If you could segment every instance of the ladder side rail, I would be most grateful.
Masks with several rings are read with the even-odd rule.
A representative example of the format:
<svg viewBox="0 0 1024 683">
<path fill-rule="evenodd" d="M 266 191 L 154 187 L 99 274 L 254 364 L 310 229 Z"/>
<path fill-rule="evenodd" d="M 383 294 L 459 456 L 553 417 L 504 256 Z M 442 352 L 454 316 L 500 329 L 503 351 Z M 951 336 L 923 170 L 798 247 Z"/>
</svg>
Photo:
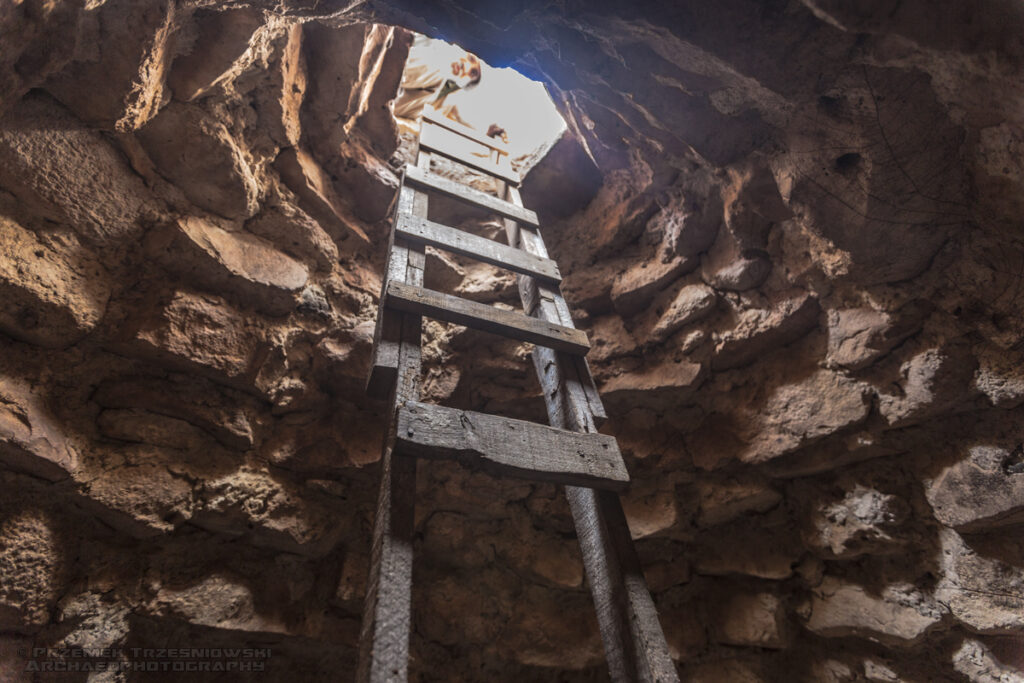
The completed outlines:
<svg viewBox="0 0 1024 683">
<path fill-rule="evenodd" d="M 404 683 L 408 677 L 408 658 L 411 628 L 412 579 L 415 524 L 416 459 L 395 454 L 396 418 L 398 407 L 419 398 L 422 357 L 422 316 L 408 313 L 398 313 L 400 331 L 397 370 L 389 396 L 390 414 L 388 428 L 382 448 L 381 479 L 373 530 L 373 539 L 361 628 L 356 680 L 360 683 Z M 394 222 L 392 229 L 392 242 L 387 277 L 415 286 L 422 286 L 425 263 L 424 245 L 406 244 L 394 238 Z M 428 210 L 428 195 L 402 186 L 396 211 L 426 217 Z M 430 153 L 418 152 L 418 166 L 429 169 Z M 378 314 L 379 319 L 385 315 L 382 295 L 382 307 Z"/>
<path fill-rule="evenodd" d="M 579 539 L 581 552 L 596 611 L 610 673 L 613 681 L 677 683 L 679 679 L 632 541 L 620 500 L 616 493 L 566 485 L 565 489 Z M 597 428 L 589 398 L 579 375 L 580 365 L 569 362 L 563 355 L 539 347 L 534 350 L 534 360 L 552 427 L 588 432 Z M 569 312 L 559 293 L 549 298 L 541 291 L 536 314 L 568 326 L 573 324 L 562 318 Z M 526 250 L 548 256 L 538 231 L 534 236 L 505 220 L 510 239 L 516 238 Z M 506 186 L 506 196 L 514 203 L 521 203 L 518 190 Z"/>
</svg>

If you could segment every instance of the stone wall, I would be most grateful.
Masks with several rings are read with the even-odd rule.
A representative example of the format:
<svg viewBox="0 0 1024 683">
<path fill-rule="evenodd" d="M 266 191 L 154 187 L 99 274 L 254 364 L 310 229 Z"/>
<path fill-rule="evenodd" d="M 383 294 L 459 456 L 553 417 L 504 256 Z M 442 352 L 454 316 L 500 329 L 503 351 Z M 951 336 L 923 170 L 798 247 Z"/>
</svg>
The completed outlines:
<svg viewBox="0 0 1024 683">
<path fill-rule="evenodd" d="M 495 65 L 511 64 L 549 84 L 571 130 L 525 181 L 526 205 L 538 208 L 573 311 L 593 342 L 591 360 L 634 482 L 623 504 L 682 677 L 696 681 L 1015 681 L 1024 669 L 1024 371 L 1020 371 L 1024 113 L 1022 11 L 1011 3 L 677 2 L 476 5 L 156 2 L 49 3 L 29 1 L 0 10 L 0 428 L 0 667 L 4 680 L 33 680 L 17 650 L 39 647 L 140 648 L 269 647 L 268 675 L 234 674 L 238 680 L 345 680 L 354 663 L 385 409 L 363 395 L 396 172 L 407 156 L 385 106 L 397 87 L 410 36 L 394 23 L 459 41 Z M 568 510 L 557 487 L 490 478 L 443 462 L 420 467 L 412 671 L 415 680 L 606 680 L 603 657 Z M 432 321 L 427 324 L 425 386 L 432 401 L 542 421 L 544 407 L 523 346 Z M 516 305 L 513 279 L 493 269 L 435 252 L 428 256 L 427 285 L 496 305 Z M 498 235 L 490 221 L 439 201 L 435 217 Z M 108 671 L 89 681 L 138 680 Z"/>
</svg>

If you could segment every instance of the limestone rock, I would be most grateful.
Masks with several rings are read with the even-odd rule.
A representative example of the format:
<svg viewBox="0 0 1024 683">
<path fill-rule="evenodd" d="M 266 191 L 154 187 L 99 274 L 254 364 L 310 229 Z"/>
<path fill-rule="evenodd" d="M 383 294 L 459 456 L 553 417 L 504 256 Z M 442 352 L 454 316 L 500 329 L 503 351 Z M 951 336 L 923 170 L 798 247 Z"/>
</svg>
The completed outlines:
<svg viewBox="0 0 1024 683">
<path fill-rule="evenodd" d="M 178 221 L 150 240 L 148 246 L 149 252 L 166 266 L 187 281 L 201 286 L 212 292 L 230 291 L 249 305 L 273 315 L 283 315 L 296 308 L 295 295 L 307 282 L 309 273 L 306 267 L 273 247 L 270 243 L 244 232 L 229 232 L 199 218 L 191 217 Z"/>
<path fill-rule="evenodd" d="M 0 124 L 0 185 L 17 196 L 24 208 L 45 219 L 68 225 L 88 244 L 94 246 L 108 245 L 136 237 L 143 229 L 142 221 L 151 219 L 162 211 L 149 190 L 110 143 L 97 132 L 87 127 L 46 96 L 32 95 L 24 99 Z"/>
<path fill-rule="evenodd" d="M 808 295 L 784 299 L 768 309 L 748 309 L 738 313 L 738 321 L 734 328 L 718 336 L 715 347 L 715 355 L 712 360 L 712 370 L 722 370 L 741 366 L 750 362 L 769 349 L 785 345 L 800 338 L 816 325 L 820 309 L 816 299 Z"/>
<path fill-rule="evenodd" d="M 252 543 L 288 552 L 317 557 L 326 554 L 334 547 L 342 531 L 327 510 L 311 501 L 303 501 L 299 490 L 261 471 L 246 469 L 216 479 L 204 482 L 199 492 L 193 523 L 208 530 L 233 536 L 251 535 Z"/>
<path fill-rule="evenodd" d="M 985 346 L 975 350 L 978 366 L 974 379 L 974 385 L 995 407 L 1009 409 L 1017 406 L 1024 402 L 1024 364 L 1018 354 L 1002 349 Z"/>
<path fill-rule="evenodd" d="M 609 262 L 603 262 L 599 267 L 584 267 L 565 273 L 561 286 L 562 292 L 573 310 L 581 309 L 594 314 L 612 312 L 611 290 L 615 279 L 629 265 L 625 259 L 617 259 Z"/>
<path fill-rule="evenodd" d="M 595 318 L 587 334 L 591 345 L 591 349 L 587 356 L 590 362 L 601 362 L 609 359 L 631 354 L 637 350 L 638 346 L 631 333 L 627 330 L 621 317 L 617 315 L 609 315 Z"/>
<path fill-rule="evenodd" d="M 213 380 L 253 393 L 258 393 L 257 380 L 270 352 L 269 344 L 263 340 L 263 331 L 249 321 L 245 315 L 218 297 L 178 291 L 165 306 L 129 324 L 126 347 L 133 353 L 165 363 L 175 369 L 198 370 Z"/>
<path fill-rule="evenodd" d="M 870 308 L 829 310 L 828 319 L 828 363 L 854 370 L 865 367 L 886 353 L 920 328 L 920 316 L 904 315 L 901 320 L 888 313 Z"/>
<path fill-rule="evenodd" d="M 760 249 L 743 248 L 734 236 L 727 230 L 721 230 L 713 247 L 701 259 L 701 270 L 704 280 L 715 289 L 733 291 L 745 291 L 759 286 L 766 280 L 772 269 L 772 265 L 767 253 Z"/>
<path fill-rule="evenodd" d="M 772 526 L 754 527 L 740 520 L 725 527 L 715 527 L 697 540 L 693 571 L 699 575 L 714 576 L 746 576 L 772 580 L 781 580 L 791 577 L 804 552 L 792 532 Z"/>
<path fill-rule="evenodd" d="M 977 639 L 965 638 L 960 646 L 953 655 L 953 666 L 956 671 L 966 677 L 972 683 L 1019 683 L 1022 679 L 1021 671 L 1010 662 L 1002 663 L 985 644 Z"/>
<path fill-rule="evenodd" d="M 63 588 L 61 584 L 62 555 L 59 546 L 59 534 L 50 515 L 39 509 L 29 508 L 16 511 L 6 510 L 0 521 L 0 629 L 31 634 L 49 622 L 51 609 Z"/>
<path fill-rule="evenodd" d="M 663 341 L 683 327 L 704 318 L 715 308 L 718 298 L 714 290 L 704 285 L 696 284 L 683 286 L 675 296 L 666 310 L 657 321 L 651 333 L 651 340 L 658 342 Z"/>
<path fill-rule="evenodd" d="M 78 454 L 76 448 L 68 440 L 57 420 L 47 409 L 42 399 L 21 382 L 7 378 L 0 378 L 0 460 L 5 466 L 53 481 L 65 479 L 78 468 Z"/>
<path fill-rule="evenodd" d="M 86 649 L 114 648 L 122 645 L 129 632 L 129 609 L 108 595 L 103 595 L 98 592 L 87 592 L 76 595 L 70 595 L 63 598 L 58 606 L 58 621 L 72 629 L 63 639 L 66 646 Z"/>
<path fill-rule="evenodd" d="M 107 381 L 100 385 L 92 398 L 105 408 L 139 409 L 181 420 L 202 429 L 226 446 L 242 450 L 252 447 L 254 443 L 253 409 L 247 396 L 235 394 L 201 378 L 178 376 L 165 378 L 125 378 Z"/>
<path fill-rule="evenodd" d="M 182 450 L 195 450 L 203 448 L 207 443 L 202 431 L 182 420 L 167 416 L 140 410 L 113 410 L 104 410 L 97 418 L 97 425 L 101 433 L 108 438 L 130 442 L 141 443 Z"/>
<path fill-rule="evenodd" d="M 725 523 L 749 512 L 764 512 L 778 504 L 782 497 L 775 489 L 760 481 L 748 481 L 733 479 L 722 481 L 704 480 L 698 481 L 699 503 L 698 523 L 702 526 L 710 527 Z"/>
<path fill-rule="evenodd" d="M 723 644 L 738 646 L 777 649 L 783 648 L 788 644 L 789 636 L 787 629 L 785 608 L 778 596 L 771 593 L 756 593 L 734 592 L 717 605 L 713 619 L 713 629 L 716 641 Z"/>
<path fill-rule="evenodd" d="M 1017 635 L 1024 626 L 1024 601 L 1021 597 L 1024 586 L 1024 545 L 1018 535 L 995 534 L 989 537 L 971 538 L 969 543 L 955 531 L 943 528 L 939 534 L 941 553 L 939 560 L 939 581 L 934 594 L 947 605 L 953 617 L 972 631 L 985 634 Z"/>
<path fill-rule="evenodd" d="M 230 219 L 243 220 L 255 214 L 258 208 L 259 185 L 239 144 L 223 124 L 195 105 L 172 102 L 138 132 L 139 139 L 161 175 L 181 189 L 189 200 L 199 207 Z"/>
<path fill-rule="evenodd" d="M 890 426 L 904 426 L 918 422 L 951 409 L 956 405 L 962 403 L 973 378 L 975 362 L 963 348 L 936 347 L 922 351 L 900 366 L 901 379 L 900 394 L 885 393 L 880 395 L 879 410 Z"/>
<path fill-rule="evenodd" d="M 712 470 L 732 458 L 748 463 L 762 463 L 795 451 L 842 430 L 850 428 L 864 421 L 870 412 L 870 393 L 868 385 L 827 370 L 819 370 L 795 382 L 774 387 L 768 395 L 760 398 L 750 405 L 736 405 L 731 417 L 711 416 L 691 440 L 694 463 L 701 467 Z M 723 429 L 729 432 L 722 436 Z"/>
<path fill-rule="evenodd" d="M 155 614 L 174 617 L 196 625 L 235 631 L 262 633 L 290 633 L 284 624 L 278 619 L 260 614 L 252 588 L 239 578 L 225 573 L 213 573 L 194 584 L 180 587 L 169 585 L 163 585 L 148 610 Z"/>
<path fill-rule="evenodd" d="M 610 294 L 615 310 L 624 317 L 632 316 L 644 309 L 658 291 L 662 290 L 677 278 L 696 267 L 696 260 L 684 257 L 664 255 L 664 257 L 642 262 L 619 274 L 614 280 Z"/>
<path fill-rule="evenodd" d="M 104 315 L 111 288 L 106 273 L 93 254 L 79 243 L 73 234 L 39 236 L 0 215 L 0 330 L 23 341 L 51 348 L 61 348 L 75 343 L 92 330 Z"/>
<path fill-rule="evenodd" d="M 227 75 L 231 67 L 249 47 L 253 35 L 263 24 L 263 17 L 258 10 L 247 8 L 216 11 L 198 11 L 191 17 L 194 36 L 189 46 L 176 55 L 170 68 L 167 81 L 175 99 L 186 102 L 192 101 L 209 92 L 216 82 Z"/>
<path fill-rule="evenodd" d="M 677 405 L 689 398 L 698 387 L 704 376 L 704 368 L 701 364 L 684 361 L 676 362 L 669 361 L 645 368 L 641 372 L 627 373 L 611 378 L 600 387 L 602 399 L 610 405 L 618 404 L 632 406 L 651 404 L 658 405 Z"/>
<path fill-rule="evenodd" d="M 685 190 L 672 194 L 668 203 L 647 222 L 646 231 L 661 234 L 663 243 L 673 252 L 684 257 L 695 256 L 709 248 L 714 243 L 722 218 L 722 201 L 718 190 L 707 181 L 690 183 Z"/>
<path fill-rule="evenodd" d="M 913 587 L 904 585 L 888 585 L 878 594 L 870 593 L 862 587 L 827 575 L 819 587 L 815 589 L 806 626 L 811 632 L 824 637 L 839 637 L 858 636 L 891 646 L 900 647 L 910 646 L 922 639 L 929 630 L 941 622 L 945 608 Z"/>
<path fill-rule="evenodd" d="M 899 552 L 903 547 L 895 531 L 906 521 L 910 514 L 909 504 L 896 495 L 883 493 L 873 488 L 857 484 L 845 490 L 842 499 L 817 499 L 813 505 L 804 535 L 805 541 L 810 547 L 830 558 L 852 558 L 863 554 Z"/>
<path fill-rule="evenodd" d="M 1007 450 L 993 446 L 977 445 L 970 448 L 967 457 L 946 467 L 925 485 L 925 494 L 940 522 L 961 532 L 974 532 L 992 527 L 1015 524 L 1024 521 L 1024 472 L 1012 469 L 1021 459 Z M 1024 469 L 1018 464 L 1017 469 Z"/>
<path fill-rule="evenodd" d="M 282 200 L 271 206 L 265 206 L 262 212 L 246 223 L 246 230 L 273 243 L 281 249 L 306 262 L 314 262 L 317 270 L 330 271 L 338 260 L 338 248 L 316 220 L 288 201 Z"/>
<path fill-rule="evenodd" d="M 344 205 L 334 189 L 329 176 L 310 154 L 301 148 L 289 148 L 281 151 L 273 165 L 287 188 L 298 197 L 300 208 L 312 217 L 339 243 L 352 238 L 355 244 L 369 244 L 369 237 L 353 216 L 349 215 Z"/>
<path fill-rule="evenodd" d="M 116 529 L 134 538 L 149 538 L 170 532 L 190 517 L 193 504 L 193 487 L 186 479 L 173 473 L 164 463 L 160 452 L 148 446 L 137 446 L 118 452 L 107 470 L 84 470 L 75 476 L 83 498 L 79 501 L 81 506 Z"/>
</svg>

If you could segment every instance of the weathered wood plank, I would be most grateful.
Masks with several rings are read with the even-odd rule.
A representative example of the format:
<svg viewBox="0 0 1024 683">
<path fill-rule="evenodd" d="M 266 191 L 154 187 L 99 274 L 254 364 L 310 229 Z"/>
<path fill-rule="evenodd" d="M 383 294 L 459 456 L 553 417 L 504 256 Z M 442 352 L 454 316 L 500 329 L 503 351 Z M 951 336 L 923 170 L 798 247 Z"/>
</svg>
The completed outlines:
<svg viewBox="0 0 1024 683">
<path fill-rule="evenodd" d="M 614 437 L 598 434 L 586 434 L 558 429 L 530 422 L 416 402 L 408 402 L 398 410 L 395 450 L 403 455 L 435 459 L 452 459 L 493 474 L 572 485 L 622 491 L 629 484 L 629 477 Z"/>
<path fill-rule="evenodd" d="M 617 683 L 678 683 L 679 679 L 638 560 L 618 495 L 613 492 L 566 485 L 566 493 L 579 539 L 584 566 L 594 603 L 611 678 Z M 586 384 L 593 384 L 586 366 L 550 349 L 536 347 L 532 355 L 552 427 L 583 432 L 597 431 L 597 424 Z M 545 319 L 573 325 L 560 292 L 541 288 L 535 314 Z M 543 256 L 547 255 L 539 233 L 530 233 L 506 222 L 510 238 L 519 237 L 522 248 Z M 513 202 L 520 201 L 515 188 L 506 188 L 506 196 Z M 519 278 L 524 299 L 535 296 L 522 287 L 525 278 Z"/>
<path fill-rule="evenodd" d="M 445 129 L 432 126 L 424 126 L 421 131 L 420 138 L 420 144 L 422 148 L 428 149 L 460 163 L 510 183 L 518 185 L 520 181 L 519 174 L 506 164 L 499 164 L 488 157 L 479 157 L 455 148 L 451 146 L 451 139 L 446 143 Z M 456 136 L 455 132 L 447 135 Z"/>
<path fill-rule="evenodd" d="M 550 259 L 538 257 L 522 250 L 511 247 L 496 241 L 421 218 L 406 215 L 399 217 L 395 232 L 397 237 L 439 248 L 513 271 L 553 282 L 559 282 L 561 278 L 557 265 Z"/>
<path fill-rule="evenodd" d="M 496 138 L 491 138 L 465 125 L 425 108 L 421 119 L 427 122 L 440 126 L 448 130 L 505 155 L 509 154 L 507 144 Z"/>
<path fill-rule="evenodd" d="M 519 287 L 524 309 L 530 315 L 569 327 L 574 326 L 568 306 L 558 287 L 549 285 L 528 277 L 519 277 Z M 608 417 L 586 360 L 581 356 L 573 360 L 575 371 L 568 374 L 572 377 L 569 386 L 580 385 L 590 408 L 590 413 L 596 425 L 600 426 Z M 509 244 L 540 257 L 548 257 L 548 253 L 538 228 L 525 227 L 506 219 L 504 223 Z M 522 200 L 518 189 L 508 186 L 505 191 L 511 203 L 522 206 Z"/>
<path fill-rule="evenodd" d="M 414 166 L 408 165 L 405 170 L 405 182 L 437 192 L 443 195 L 486 210 L 518 222 L 536 226 L 539 222 L 536 213 L 532 211 L 436 174 L 422 171 Z"/>
<path fill-rule="evenodd" d="M 394 453 L 395 421 L 391 420 L 384 440 L 381 463 L 381 477 L 360 639 L 356 679 L 360 683 L 403 683 L 407 680 L 409 640 L 411 629 L 411 607 L 416 470 L 416 460 Z M 393 415 L 397 406 L 418 399 L 421 370 L 421 339 L 422 319 L 419 315 L 399 314 L 398 361 L 394 380 L 390 387 L 390 403 Z M 416 286 L 422 285 L 425 254 L 423 245 L 408 245 L 392 240 L 388 271 L 396 278 Z M 428 209 L 426 193 L 403 189 L 396 211 L 425 216 Z M 419 164 L 429 165 L 429 154 L 420 153 Z M 381 308 L 379 317 L 387 312 Z"/>
<path fill-rule="evenodd" d="M 590 347 L 584 332 L 473 301 L 431 290 L 393 281 L 388 284 L 385 296 L 385 304 L 396 309 L 466 326 L 570 353 L 585 354 Z"/>
</svg>

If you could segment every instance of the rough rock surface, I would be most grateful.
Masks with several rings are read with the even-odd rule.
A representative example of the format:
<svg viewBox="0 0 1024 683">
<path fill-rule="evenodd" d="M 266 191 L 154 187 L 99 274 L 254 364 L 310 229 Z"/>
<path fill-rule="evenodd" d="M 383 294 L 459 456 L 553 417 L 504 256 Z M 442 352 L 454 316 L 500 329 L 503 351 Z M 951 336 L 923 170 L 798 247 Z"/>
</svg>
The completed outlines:
<svg viewBox="0 0 1024 683">
<path fill-rule="evenodd" d="M 140 647 L 271 647 L 263 681 L 347 679 L 355 661 L 386 408 L 364 396 L 392 200 L 408 148 L 389 113 L 414 29 L 459 42 L 495 65 L 511 65 L 546 84 L 570 129 L 523 183 L 527 205 L 538 210 L 576 322 L 594 341 L 590 361 L 634 482 L 623 504 L 680 676 L 692 681 L 1020 681 L 1024 630 L 1024 433 L 1024 319 L 1020 317 L 1024 263 L 1024 10 L 1014 2 L 660 0 L 638 3 L 297 2 L 27 1 L 0 5 L 0 487 L 0 680 L 25 678 L 23 649 Z M 567 504 L 557 487 L 488 477 L 445 462 L 419 466 L 412 680 L 606 681 L 600 642 Z M 545 417 L 526 347 L 453 325 L 425 324 L 425 400 L 534 420 Z M 425 273 L 431 285 L 489 304 L 520 306 L 513 277 L 462 258 L 431 252 Z M 445 219 L 495 238 L 494 220 L 436 204 Z"/>
</svg>

